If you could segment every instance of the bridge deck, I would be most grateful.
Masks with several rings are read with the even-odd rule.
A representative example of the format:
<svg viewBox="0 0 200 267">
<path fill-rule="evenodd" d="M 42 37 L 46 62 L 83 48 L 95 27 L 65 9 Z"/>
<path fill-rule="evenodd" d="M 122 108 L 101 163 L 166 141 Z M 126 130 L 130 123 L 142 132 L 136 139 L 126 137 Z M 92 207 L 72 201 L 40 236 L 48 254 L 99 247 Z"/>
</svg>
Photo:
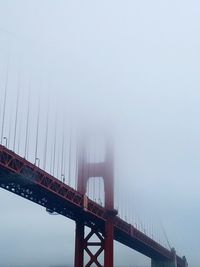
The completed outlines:
<svg viewBox="0 0 200 267">
<path fill-rule="evenodd" d="M 20 196 L 47 208 L 71 219 L 75 221 L 83 220 L 88 227 L 94 226 L 98 228 L 100 232 L 104 233 L 104 226 L 106 218 L 107 210 L 98 204 L 82 195 L 77 191 L 62 182 L 39 168 L 23 158 L 1 145 L 0 146 L 0 187 L 1 187 Z M 117 241 L 155 260 L 172 260 L 172 255 L 171 251 L 167 249 L 128 223 L 116 216 L 114 220 L 114 236 Z M 184 267 L 185 263 L 183 259 L 177 256 L 177 267 Z"/>
</svg>

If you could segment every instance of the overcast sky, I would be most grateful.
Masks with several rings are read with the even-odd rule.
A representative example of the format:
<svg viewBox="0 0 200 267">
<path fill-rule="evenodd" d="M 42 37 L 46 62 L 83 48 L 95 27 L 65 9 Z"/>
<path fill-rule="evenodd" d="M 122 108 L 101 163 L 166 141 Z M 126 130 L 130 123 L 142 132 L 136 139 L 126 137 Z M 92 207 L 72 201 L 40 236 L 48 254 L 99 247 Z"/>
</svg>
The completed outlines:
<svg viewBox="0 0 200 267">
<path fill-rule="evenodd" d="M 29 90 L 31 96 L 30 107 L 30 147 L 34 146 L 32 141 L 36 133 L 37 106 L 39 101 L 41 114 L 40 127 L 40 144 L 45 133 L 43 125 L 48 108 L 51 118 L 49 146 L 51 146 L 55 118 L 59 117 L 60 128 L 63 115 L 65 119 L 67 137 L 71 125 L 77 129 L 77 125 L 86 125 L 89 130 L 107 128 L 113 134 L 115 141 L 115 154 L 116 192 L 118 197 L 115 204 L 122 217 L 140 226 L 142 221 L 149 234 L 166 243 L 160 229 L 163 224 L 171 246 L 175 247 L 180 256 L 186 255 L 190 266 L 197 267 L 200 260 L 199 252 L 200 198 L 200 168 L 199 159 L 200 143 L 199 139 L 200 133 L 199 119 L 200 111 L 200 39 L 199 35 L 200 21 L 200 1 L 172 0 L 165 1 L 153 0 L 123 0 L 92 1 L 86 0 L 57 0 L 0 0 L 0 120 L 2 124 L 3 98 L 8 68 L 8 91 L 6 109 L 6 122 L 3 135 L 10 138 L 10 148 L 12 148 L 15 107 L 18 88 L 20 88 L 17 140 L 19 152 L 23 157 L 26 119 Z M 0 212 L 1 216 L 0 239 L 0 267 L 19 265 L 31 266 L 31 263 L 41 265 L 72 263 L 74 248 L 74 223 L 60 216 L 49 216 L 44 209 L 16 196 L 1 190 Z M 149 259 L 117 244 L 116 249 L 116 264 L 125 264 L 129 266 L 133 263 L 150 266 Z M 32 148 L 30 160 L 34 160 Z M 60 137 L 63 130 L 58 130 Z"/>
</svg>

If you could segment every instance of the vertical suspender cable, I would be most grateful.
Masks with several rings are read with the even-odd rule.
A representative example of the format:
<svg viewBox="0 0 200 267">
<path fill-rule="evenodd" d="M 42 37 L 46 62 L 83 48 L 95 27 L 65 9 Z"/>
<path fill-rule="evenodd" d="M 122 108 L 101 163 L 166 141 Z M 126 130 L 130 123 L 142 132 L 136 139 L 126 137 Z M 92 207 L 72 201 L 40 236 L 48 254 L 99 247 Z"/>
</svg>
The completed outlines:
<svg viewBox="0 0 200 267">
<path fill-rule="evenodd" d="M 7 63 L 6 78 L 5 87 L 4 94 L 3 109 L 3 115 L 2 122 L 1 137 L 1 145 L 3 142 L 4 129 L 5 119 L 5 112 L 6 108 L 7 94 L 8 77 L 8 65 Z"/>
<path fill-rule="evenodd" d="M 72 130 L 70 129 L 69 144 L 69 163 L 68 174 L 69 178 L 68 176 L 69 182 L 69 187 L 71 184 L 71 157 L 72 143 L 72 135 L 71 137 L 72 133 Z"/>
<path fill-rule="evenodd" d="M 18 142 L 17 154 L 19 154 L 20 150 L 20 146 L 21 136 L 21 119 L 20 117 L 19 128 L 18 141 Z"/>
<path fill-rule="evenodd" d="M 89 177 L 90 171 L 90 164 L 88 164 L 87 167 L 87 171 L 89 179 L 88 180 L 88 195 L 91 199 L 92 194 L 91 193 L 91 178 Z M 87 153 L 88 162 L 91 163 L 91 159 L 90 155 L 91 157 L 90 151 L 87 150 L 86 154 Z"/>
<path fill-rule="evenodd" d="M 65 178 L 62 176 L 64 176 L 64 172 L 63 168 L 64 162 L 64 155 L 65 141 L 64 136 L 65 138 L 65 131 L 64 120 L 64 116 L 63 119 L 63 127 L 62 142 L 62 150 L 61 154 L 62 152 L 61 165 L 61 178 Z"/>
<path fill-rule="evenodd" d="M 98 201 L 101 206 L 103 202 L 103 194 L 102 197 L 102 201 L 101 198 L 101 179 L 103 178 L 99 177 L 98 180 L 98 188 L 97 186 L 98 194 Z M 101 161 L 105 161 L 105 159 L 103 159 L 101 155 L 102 153 L 100 149 L 99 152 L 97 154 L 97 160 L 100 164 Z"/>
<path fill-rule="evenodd" d="M 100 205 L 102 205 L 101 196 L 101 177 L 99 177 L 98 180 L 98 201 Z M 99 156 L 99 151 L 98 153 L 98 163 L 100 161 L 99 158 L 100 157 L 101 160 L 101 155 Z"/>
<path fill-rule="evenodd" d="M 76 152 L 75 165 L 76 163 L 75 170 L 75 188 L 77 191 L 78 177 L 78 158 L 79 150 L 78 145 L 76 140 Z"/>
<path fill-rule="evenodd" d="M 40 109 L 40 103 L 39 101 L 38 108 L 37 120 L 36 129 L 36 136 L 35 151 L 35 165 L 38 158 L 38 146 L 39 132 L 39 123 Z"/>
<path fill-rule="evenodd" d="M 12 111 L 10 115 L 9 127 L 9 131 L 7 143 L 7 147 L 9 148 L 10 147 L 11 135 L 12 121 Z"/>
<path fill-rule="evenodd" d="M 26 125 L 26 129 L 25 144 L 25 148 L 24 157 L 27 158 L 28 156 L 28 138 L 29 128 L 29 124 L 30 108 L 30 92 L 31 92 L 30 88 L 30 84 L 29 85 L 28 101 L 27 112 Z"/>
<path fill-rule="evenodd" d="M 17 128 L 18 114 L 19 99 L 19 94 L 20 86 L 18 86 L 17 97 L 16 108 L 15 115 L 15 119 L 14 134 L 13 147 L 13 151 L 15 151 L 16 137 Z"/>
<path fill-rule="evenodd" d="M 65 136 L 64 148 L 63 163 L 63 169 L 64 179 L 64 183 L 66 181 L 67 173 L 67 163 L 66 165 L 67 159 L 67 149 L 66 134 Z M 66 131 L 64 132 L 66 133 Z"/>
<path fill-rule="evenodd" d="M 53 152 L 54 144 L 52 144 L 50 158 L 50 172 L 53 176 Z"/>
<path fill-rule="evenodd" d="M 46 118 L 46 128 L 45 139 L 44 156 L 43 167 L 44 171 L 46 168 L 46 164 L 47 150 L 48 136 L 48 130 L 49 124 L 48 126 L 49 122 L 49 106 L 48 106 Z"/>
<path fill-rule="evenodd" d="M 57 139 L 56 141 L 57 137 L 57 115 L 56 113 L 55 122 L 55 126 L 54 139 L 53 154 L 53 177 L 54 175 L 55 168 L 55 164 L 56 150 L 56 143 Z"/>
<path fill-rule="evenodd" d="M 95 142 L 94 140 L 93 148 L 94 152 L 93 150 L 93 168 L 94 176 L 95 176 Z M 93 178 L 93 200 L 96 201 L 95 194 L 95 183 L 96 177 L 94 177 Z"/>
<path fill-rule="evenodd" d="M 60 154 L 59 147 L 58 145 L 58 149 L 57 160 L 57 178 L 59 178 L 59 168 L 60 158 Z"/>
</svg>

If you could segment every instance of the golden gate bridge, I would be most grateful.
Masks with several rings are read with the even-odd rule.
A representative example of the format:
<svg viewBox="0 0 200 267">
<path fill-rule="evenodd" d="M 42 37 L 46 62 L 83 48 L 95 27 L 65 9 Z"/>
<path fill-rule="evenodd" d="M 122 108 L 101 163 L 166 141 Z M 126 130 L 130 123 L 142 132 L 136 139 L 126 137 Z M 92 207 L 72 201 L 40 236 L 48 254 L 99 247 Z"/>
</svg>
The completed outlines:
<svg viewBox="0 0 200 267">
<path fill-rule="evenodd" d="M 150 258 L 152 267 L 187 267 L 186 258 L 177 255 L 175 249 L 169 249 L 137 227 L 121 217 L 116 208 L 114 184 L 114 156 L 112 140 L 100 145 L 99 152 L 91 151 L 89 137 L 79 138 L 80 142 L 76 144 L 72 137 L 71 129 L 66 129 L 65 114 L 59 124 L 60 115 L 51 108 L 50 104 L 44 105 L 39 101 L 35 104 L 30 87 L 26 96 L 23 95 L 23 104 L 20 100 L 20 83 L 15 97 L 12 91 L 8 89 L 8 68 L 7 70 L 4 91 L 1 95 L 0 104 L 1 133 L 0 138 L 0 187 L 19 196 L 46 208 L 49 213 L 61 215 L 76 222 L 74 261 L 74 267 L 84 267 L 95 266 L 114 267 L 113 245 L 115 240 L 128 247 Z M 99 146 L 99 142 L 93 142 L 93 151 Z M 55 121 L 53 128 L 49 128 L 51 120 Z M 105 144 L 105 152 L 101 151 Z M 31 106 L 35 109 L 33 113 Z M 88 233 L 86 227 L 90 229 Z"/>
<path fill-rule="evenodd" d="M 47 157 L 48 142 L 49 118 L 47 119 L 45 134 L 43 161 L 43 167 L 41 167 L 40 157 L 38 155 L 40 132 L 40 105 L 37 109 L 36 120 L 34 162 L 31 162 L 28 158 L 30 144 L 30 112 L 29 108 L 30 102 L 30 94 L 28 100 L 28 109 L 26 116 L 24 140 L 24 155 L 22 156 L 19 148 L 20 134 L 17 139 L 17 132 L 21 131 L 18 124 L 19 116 L 19 95 L 17 95 L 16 103 L 15 118 L 12 129 L 7 124 L 8 132 L 8 136 L 5 135 L 5 127 L 6 123 L 5 119 L 7 95 L 7 89 L 5 86 L 5 91 L 2 108 L 2 114 L 0 156 L 0 187 L 8 191 L 44 207 L 50 213 L 55 213 L 60 214 L 76 222 L 74 262 L 74 267 L 84 267 L 95 266 L 114 267 L 114 262 L 113 245 L 115 240 L 128 247 L 141 253 L 150 258 L 152 267 L 186 267 L 187 263 L 186 258 L 177 255 L 175 249 L 168 249 L 157 241 L 140 230 L 136 227 L 120 217 L 114 203 L 114 164 L 113 145 L 111 140 L 105 141 L 105 153 L 98 158 L 91 155 L 87 138 L 82 138 L 75 150 L 73 163 L 70 156 L 72 149 L 71 136 L 68 148 L 66 146 L 66 136 L 63 131 L 60 149 L 56 153 L 56 142 L 58 142 L 57 127 L 55 129 L 51 157 Z M 97 190 L 95 183 L 92 190 L 88 188 L 92 179 L 99 183 L 98 190 L 103 192 L 103 196 L 104 200 L 91 198 L 88 190 L 93 191 Z M 76 180 L 73 188 L 70 181 L 71 171 L 67 174 L 65 169 L 67 152 L 69 152 L 68 160 L 69 168 L 74 167 Z M 103 190 L 100 186 L 100 178 L 103 183 Z M 84 227 L 88 227 L 90 231 L 86 232 Z M 49 169 L 47 168 L 48 160 L 50 160 Z M 58 163 L 56 171 L 56 160 Z M 13 128 L 12 139 L 11 133 Z"/>
</svg>

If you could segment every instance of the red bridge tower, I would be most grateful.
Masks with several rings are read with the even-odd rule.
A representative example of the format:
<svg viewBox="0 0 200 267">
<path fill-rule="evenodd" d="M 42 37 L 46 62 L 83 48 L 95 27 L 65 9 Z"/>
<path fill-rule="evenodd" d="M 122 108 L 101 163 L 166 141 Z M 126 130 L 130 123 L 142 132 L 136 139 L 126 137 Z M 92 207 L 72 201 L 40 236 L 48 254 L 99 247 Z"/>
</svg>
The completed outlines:
<svg viewBox="0 0 200 267">
<path fill-rule="evenodd" d="M 85 232 L 85 227 L 84 218 L 77 222 L 76 223 L 75 260 L 74 267 L 87 267 L 91 266 L 106 267 L 113 267 L 113 253 L 114 227 L 113 222 L 114 218 L 117 214 L 117 212 L 114 208 L 114 175 L 113 152 L 113 148 L 111 143 L 107 143 L 106 149 L 105 158 L 103 162 L 87 162 L 86 157 L 86 145 L 82 143 L 79 150 L 78 165 L 78 190 L 81 194 L 85 195 L 86 193 L 87 185 L 89 178 L 102 177 L 104 182 L 105 202 L 105 206 L 107 213 L 103 234 L 99 230 L 94 223 L 90 226 L 90 231 L 87 235 Z M 86 255 L 89 256 L 89 260 L 86 263 Z M 102 261 L 102 255 L 104 264 L 100 263 L 100 257 Z M 95 252 L 91 251 L 91 247 L 95 248 Z M 96 237 L 95 241 L 91 240 L 94 236 Z M 98 242 L 96 242 L 97 238 Z"/>
</svg>

